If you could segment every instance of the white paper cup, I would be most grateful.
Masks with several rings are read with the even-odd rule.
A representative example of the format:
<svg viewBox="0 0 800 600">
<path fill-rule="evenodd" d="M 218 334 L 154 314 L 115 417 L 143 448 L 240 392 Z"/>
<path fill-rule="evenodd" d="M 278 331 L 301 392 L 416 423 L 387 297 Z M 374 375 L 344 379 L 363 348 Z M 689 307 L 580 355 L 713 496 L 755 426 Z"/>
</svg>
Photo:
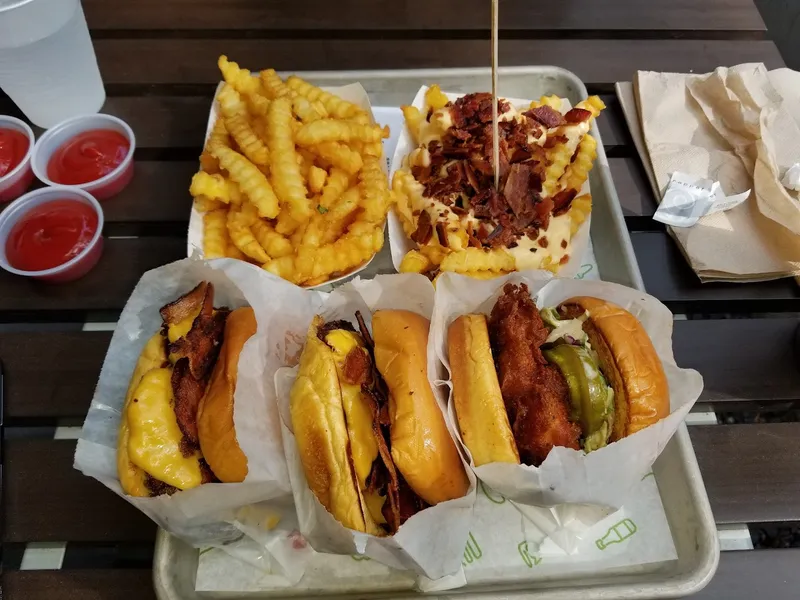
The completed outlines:
<svg viewBox="0 0 800 600">
<path fill-rule="evenodd" d="M 103 244 L 102 232 L 104 223 L 103 211 L 98 201 L 87 192 L 73 187 L 58 186 L 38 189 L 19 198 L 10 204 L 0 214 L 0 268 L 14 274 L 39 280 L 57 283 L 71 281 L 82 277 L 94 267 L 102 254 Z M 67 262 L 52 268 L 40 271 L 27 271 L 18 269 L 9 264 L 6 254 L 6 243 L 14 225 L 32 209 L 55 200 L 75 200 L 91 206 L 98 216 L 97 229 L 91 241 L 82 252 Z"/>
<path fill-rule="evenodd" d="M 33 173 L 31 167 L 31 159 L 36 140 L 32 129 L 24 122 L 19 119 L 9 116 L 0 115 L 0 129 L 9 129 L 21 132 L 28 138 L 29 144 L 28 149 L 22 161 L 14 168 L 0 178 L 0 203 L 11 201 L 23 194 L 29 187 L 33 179 Z"/>
<path fill-rule="evenodd" d="M 129 149 L 124 159 L 113 171 L 102 177 L 93 181 L 73 186 L 89 193 L 99 200 L 105 200 L 119 193 L 130 181 L 133 175 L 133 157 L 135 149 L 135 136 L 129 125 L 117 117 L 105 114 L 79 116 L 65 120 L 45 132 L 35 145 L 31 161 L 33 171 L 38 179 L 49 186 L 64 185 L 53 181 L 48 176 L 48 163 L 55 152 L 72 138 L 84 132 L 95 130 L 111 130 L 121 134 L 129 141 Z"/>
</svg>

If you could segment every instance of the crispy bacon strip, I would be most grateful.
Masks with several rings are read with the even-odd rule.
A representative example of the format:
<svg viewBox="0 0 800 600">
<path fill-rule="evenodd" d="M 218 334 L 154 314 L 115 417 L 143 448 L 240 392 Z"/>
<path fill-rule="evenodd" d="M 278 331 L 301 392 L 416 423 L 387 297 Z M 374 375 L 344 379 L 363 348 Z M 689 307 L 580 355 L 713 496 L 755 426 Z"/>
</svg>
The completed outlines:
<svg viewBox="0 0 800 600">
<path fill-rule="evenodd" d="M 213 305 L 213 285 L 209 284 L 200 312 L 195 319 L 189 332 L 183 337 L 168 345 L 169 354 L 175 357 L 176 361 L 184 357 L 188 357 L 190 371 L 193 377 L 198 380 L 203 379 L 217 358 L 222 341 L 225 323 L 229 310 L 225 308 L 218 309 L 215 313 Z"/>
<path fill-rule="evenodd" d="M 190 447 L 183 451 L 184 455 L 189 455 L 199 444 L 197 424 L 197 413 L 200 402 L 205 392 L 207 377 L 199 381 L 190 373 L 189 358 L 181 358 L 176 362 L 172 372 L 171 381 L 174 399 L 174 409 L 179 427 Z"/>
<path fill-rule="evenodd" d="M 175 324 L 188 318 L 197 311 L 205 302 L 207 297 L 210 295 L 213 303 L 213 285 L 205 281 L 201 281 L 197 286 L 187 293 L 170 303 L 160 309 L 160 314 L 164 322 L 168 325 Z"/>
</svg>

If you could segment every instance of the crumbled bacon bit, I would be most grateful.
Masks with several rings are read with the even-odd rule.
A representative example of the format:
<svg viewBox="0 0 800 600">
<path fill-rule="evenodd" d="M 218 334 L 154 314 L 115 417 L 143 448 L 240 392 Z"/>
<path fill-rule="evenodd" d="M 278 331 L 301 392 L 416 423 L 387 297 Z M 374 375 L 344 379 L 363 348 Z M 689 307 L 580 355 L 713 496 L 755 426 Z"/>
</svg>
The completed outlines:
<svg viewBox="0 0 800 600">
<path fill-rule="evenodd" d="M 565 213 L 569 210 L 572 200 L 577 196 L 577 190 L 571 189 L 563 190 L 557 193 L 553 198 L 553 215 L 558 216 Z"/>
<path fill-rule="evenodd" d="M 542 238 L 538 240 L 538 245 L 543 248 L 547 248 L 549 244 L 548 240 L 546 236 L 543 236 Z"/>
<path fill-rule="evenodd" d="M 426 211 L 422 211 L 419 216 L 417 223 L 417 230 L 411 235 L 411 239 L 421 246 L 428 243 L 432 237 L 433 231 L 431 219 L 429 213 Z"/>
<path fill-rule="evenodd" d="M 447 233 L 445 225 L 442 221 L 438 221 L 435 228 L 438 240 L 440 245 L 444 247 L 448 247 L 447 237 Z"/>
<path fill-rule="evenodd" d="M 549 129 L 557 127 L 565 123 L 565 119 L 563 115 L 548 105 L 544 105 L 532 109 L 524 114 L 529 115 L 534 119 L 542 124 Z"/>
<path fill-rule="evenodd" d="M 566 254 L 560 259 L 559 264 L 562 265 L 566 264 L 569 260 L 570 256 Z"/>
<path fill-rule="evenodd" d="M 568 137 L 565 135 L 554 135 L 552 136 L 548 136 L 545 141 L 543 147 L 547 149 L 552 148 L 558 145 L 566 143 L 568 141 Z"/>
<path fill-rule="evenodd" d="M 566 239 L 564 239 L 561 241 L 561 245 L 562 249 L 566 249 L 568 245 L 568 243 Z"/>
<path fill-rule="evenodd" d="M 567 123 L 574 124 L 583 122 L 587 121 L 591 118 L 592 114 L 589 110 L 584 109 L 580 108 L 573 108 L 564 115 L 564 119 Z"/>
</svg>

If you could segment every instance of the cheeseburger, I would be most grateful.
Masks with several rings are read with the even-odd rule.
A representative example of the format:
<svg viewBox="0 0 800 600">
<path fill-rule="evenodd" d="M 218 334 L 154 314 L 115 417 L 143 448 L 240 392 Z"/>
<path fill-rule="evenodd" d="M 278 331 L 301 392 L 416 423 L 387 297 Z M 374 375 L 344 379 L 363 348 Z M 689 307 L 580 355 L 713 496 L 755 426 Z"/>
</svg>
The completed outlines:
<svg viewBox="0 0 800 600">
<path fill-rule="evenodd" d="M 381 310 L 372 315 L 372 335 L 357 312 L 358 330 L 346 321 L 325 321 L 317 315 L 311 323 L 290 397 L 291 422 L 308 485 L 325 508 L 345 527 L 379 536 L 394 534 L 407 519 L 428 506 L 463 496 L 468 491 L 469 483 L 456 446 L 449 432 L 428 380 L 426 355 L 429 321 L 416 313 L 399 310 Z"/>
<path fill-rule="evenodd" d="M 120 484 L 127 495 L 143 497 L 170 494 L 212 481 L 241 482 L 248 473 L 247 460 L 237 442 L 233 422 L 233 397 L 236 385 L 238 358 L 244 343 L 257 331 L 253 310 L 248 307 L 231 311 L 226 308 L 214 309 L 214 289 L 212 283 L 202 282 L 191 291 L 161 309 L 162 329 L 149 339 L 138 359 L 127 392 L 122 412 L 118 439 L 117 462 Z"/>
<path fill-rule="evenodd" d="M 454 404 L 462 437 L 477 466 L 494 462 L 522 463 L 539 466 L 555 445 L 592 452 L 652 424 L 669 414 L 669 390 L 661 362 L 644 328 L 631 313 L 612 303 L 594 297 L 577 297 L 566 300 L 557 307 L 538 310 L 526 285 L 506 284 L 488 319 L 484 314 L 466 314 L 455 320 L 448 330 L 448 351 L 452 375 Z"/>
</svg>

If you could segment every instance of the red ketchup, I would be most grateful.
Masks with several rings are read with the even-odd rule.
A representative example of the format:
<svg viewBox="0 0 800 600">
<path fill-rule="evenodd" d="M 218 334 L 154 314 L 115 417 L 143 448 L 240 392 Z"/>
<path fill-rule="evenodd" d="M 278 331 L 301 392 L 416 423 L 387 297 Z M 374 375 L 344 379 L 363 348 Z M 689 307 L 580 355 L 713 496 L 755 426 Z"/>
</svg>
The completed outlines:
<svg viewBox="0 0 800 600">
<path fill-rule="evenodd" d="M 78 134 L 56 150 L 50 159 L 47 169 L 47 177 L 55 183 L 65 185 L 79 185 L 95 181 L 114 171 L 124 160 L 129 151 L 130 145 L 126 137 L 114 130 L 92 130 Z"/>
<path fill-rule="evenodd" d="M 9 264 L 16 269 L 27 271 L 41 271 L 62 265 L 77 256 L 88 247 L 98 228 L 98 217 L 92 206 L 73 200 L 55 200 L 33 208 L 21 218 L 12 228 L 6 244 L 6 254 Z"/>
<path fill-rule="evenodd" d="M 19 165 L 25 157 L 29 148 L 29 140 L 27 135 L 15 129 L 2 128 L 0 131 L 0 177 L 5 176 Z"/>
</svg>

